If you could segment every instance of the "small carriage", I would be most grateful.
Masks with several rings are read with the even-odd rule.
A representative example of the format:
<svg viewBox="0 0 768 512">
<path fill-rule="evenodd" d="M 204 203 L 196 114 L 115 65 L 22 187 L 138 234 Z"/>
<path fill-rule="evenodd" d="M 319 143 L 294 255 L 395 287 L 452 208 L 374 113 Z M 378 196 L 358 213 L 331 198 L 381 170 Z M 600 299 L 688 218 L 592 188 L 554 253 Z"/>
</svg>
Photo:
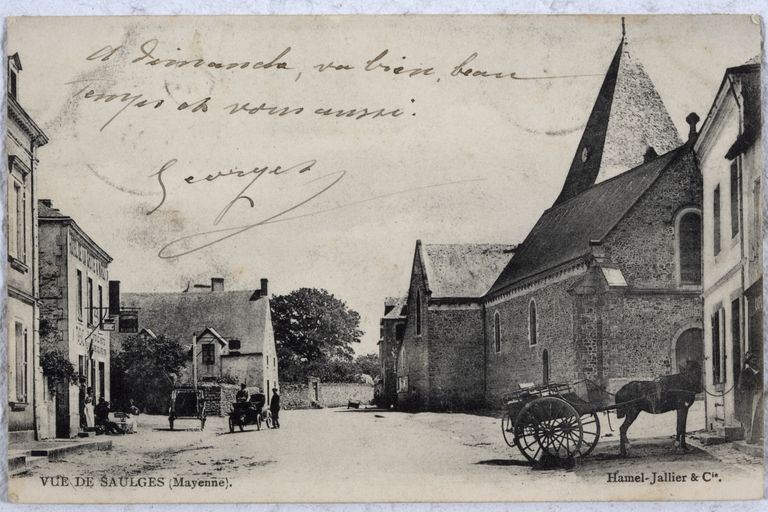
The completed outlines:
<svg viewBox="0 0 768 512">
<path fill-rule="evenodd" d="M 177 388 L 172 391 L 171 395 L 168 418 L 170 429 L 174 430 L 174 424 L 177 419 L 195 419 L 200 421 L 200 429 L 203 430 L 206 422 L 205 401 L 204 394 L 202 390 L 190 388 Z"/>
<path fill-rule="evenodd" d="M 627 435 L 628 429 L 641 412 L 660 414 L 672 411 L 677 411 L 677 421 L 675 441 L 676 448 L 686 452 L 686 424 L 688 412 L 698 393 L 703 391 L 700 362 L 688 360 L 679 367 L 680 373 L 661 376 L 651 381 L 630 381 L 619 389 L 615 395 L 607 391 L 588 378 L 571 384 L 549 383 L 541 385 L 526 384 L 506 398 L 507 411 L 502 420 L 502 433 L 507 444 L 518 449 L 533 465 L 545 457 L 563 462 L 578 457 L 585 457 L 593 451 L 599 440 L 601 429 L 597 413 L 615 411 L 618 418 L 625 418 L 620 428 L 620 455 L 625 456 L 629 441 Z"/>
<path fill-rule="evenodd" d="M 268 428 L 272 428 L 270 412 L 265 408 L 266 400 L 265 395 L 261 393 L 253 393 L 248 401 L 240 402 L 234 402 L 232 405 L 233 408 L 229 416 L 229 429 L 231 433 L 234 432 L 236 425 L 242 433 L 246 425 L 256 425 L 259 431 L 263 422 Z"/>
<path fill-rule="evenodd" d="M 508 396 L 506 402 L 507 410 L 502 421 L 502 433 L 507 444 L 511 447 L 516 447 L 530 463 L 537 463 L 545 454 L 559 460 L 566 460 L 575 457 L 586 457 L 595 447 L 600 437 L 601 429 L 597 413 L 615 408 L 610 394 L 588 381 L 581 381 L 572 385 L 559 383 L 555 384 L 528 385 Z"/>
</svg>

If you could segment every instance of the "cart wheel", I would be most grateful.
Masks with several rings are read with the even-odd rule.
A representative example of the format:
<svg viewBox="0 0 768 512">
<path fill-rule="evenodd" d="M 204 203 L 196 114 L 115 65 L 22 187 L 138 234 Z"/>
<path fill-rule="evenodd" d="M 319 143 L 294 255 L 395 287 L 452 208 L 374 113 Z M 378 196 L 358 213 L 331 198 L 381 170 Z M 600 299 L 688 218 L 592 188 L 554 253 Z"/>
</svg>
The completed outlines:
<svg viewBox="0 0 768 512">
<path fill-rule="evenodd" d="M 234 424 L 232 419 L 230 416 L 229 421 L 229 429 L 230 433 L 234 433 Z"/>
<path fill-rule="evenodd" d="M 514 429 L 515 443 L 522 454 L 532 463 L 537 462 L 545 452 L 549 455 L 561 460 L 566 460 L 579 453 L 583 438 L 583 431 L 579 414 L 567 401 L 554 397 L 543 397 L 532 400 L 524 407 L 516 419 Z"/>
<path fill-rule="evenodd" d="M 272 424 L 272 420 L 271 413 L 268 413 L 265 420 L 266 427 L 269 429 L 273 428 Z"/>
<path fill-rule="evenodd" d="M 583 432 L 583 437 L 582 444 L 579 450 L 579 457 L 587 457 L 595 448 L 600 438 L 601 428 L 600 422 L 597 413 L 584 414 L 580 419 L 581 421 Z"/>
<path fill-rule="evenodd" d="M 170 417 L 172 418 L 169 418 L 169 424 L 171 432 L 173 429 L 174 431 L 174 418 Z"/>
<path fill-rule="evenodd" d="M 504 414 L 506 415 L 502 418 L 501 425 L 502 433 L 505 441 L 507 445 L 511 447 L 515 447 L 514 436 L 514 419 L 508 414 Z"/>
</svg>

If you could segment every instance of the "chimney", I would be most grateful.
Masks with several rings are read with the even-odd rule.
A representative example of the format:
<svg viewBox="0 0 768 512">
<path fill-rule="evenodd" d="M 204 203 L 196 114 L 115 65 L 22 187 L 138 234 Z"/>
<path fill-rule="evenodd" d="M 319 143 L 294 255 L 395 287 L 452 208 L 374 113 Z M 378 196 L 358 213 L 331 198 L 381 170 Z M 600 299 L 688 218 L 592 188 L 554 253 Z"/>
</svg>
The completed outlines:
<svg viewBox="0 0 768 512">
<path fill-rule="evenodd" d="M 211 278 L 211 291 L 215 292 L 216 291 L 224 291 L 224 278 Z"/>
<path fill-rule="evenodd" d="M 696 126 L 700 119 L 698 115 L 694 112 L 692 112 L 686 117 L 686 121 L 689 125 L 689 130 L 688 141 L 696 140 L 697 134 Z"/>
<path fill-rule="evenodd" d="M 268 280 L 267 278 L 263 278 L 262 277 L 261 282 L 260 296 L 264 297 L 268 296 Z"/>
<path fill-rule="evenodd" d="M 52 208 L 52 200 L 50 199 L 40 199 L 40 203 L 49 208 Z"/>
<path fill-rule="evenodd" d="M 646 163 L 656 158 L 658 155 L 654 148 L 652 146 L 648 146 L 644 155 L 643 159 L 643 163 Z"/>
</svg>

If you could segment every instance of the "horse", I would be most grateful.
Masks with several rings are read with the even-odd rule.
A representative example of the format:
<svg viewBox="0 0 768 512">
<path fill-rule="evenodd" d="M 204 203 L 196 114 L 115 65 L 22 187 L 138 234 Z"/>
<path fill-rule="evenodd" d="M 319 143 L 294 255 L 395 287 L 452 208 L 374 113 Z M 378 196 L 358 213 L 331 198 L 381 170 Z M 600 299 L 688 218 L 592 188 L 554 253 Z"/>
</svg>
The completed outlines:
<svg viewBox="0 0 768 512">
<path fill-rule="evenodd" d="M 690 407 L 694 402 L 696 394 L 702 391 L 702 377 L 701 366 L 698 362 L 688 360 L 680 369 L 680 373 L 664 376 L 652 381 L 632 381 L 621 387 L 615 396 L 617 418 L 626 418 L 620 427 L 620 454 L 625 458 L 629 444 L 626 432 L 641 412 L 659 414 L 675 410 L 677 414 L 677 427 L 675 443 L 680 450 L 687 451 L 685 436 L 688 411 Z"/>
</svg>

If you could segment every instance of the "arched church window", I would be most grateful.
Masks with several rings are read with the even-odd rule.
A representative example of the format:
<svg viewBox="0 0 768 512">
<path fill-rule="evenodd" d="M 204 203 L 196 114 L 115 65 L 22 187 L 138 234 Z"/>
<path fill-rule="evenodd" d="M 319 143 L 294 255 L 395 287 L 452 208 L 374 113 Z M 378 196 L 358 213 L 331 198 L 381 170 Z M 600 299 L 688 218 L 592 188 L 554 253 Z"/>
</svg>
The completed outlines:
<svg viewBox="0 0 768 512">
<path fill-rule="evenodd" d="M 416 297 L 416 315 L 415 313 L 416 319 L 416 335 L 421 335 L 422 331 L 422 313 L 421 294 L 420 290 L 417 290 Z"/>
<path fill-rule="evenodd" d="M 495 352 L 501 352 L 501 343 L 500 320 L 500 316 L 498 312 L 495 312 L 494 317 L 494 340 Z"/>
<path fill-rule="evenodd" d="M 702 235 L 701 220 L 701 216 L 698 210 L 692 209 L 682 211 L 679 215 L 677 223 L 677 232 L 678 248 L 677 246 L 679 284 L 696 285 L 701 285 L 702 248 L 701 239 Z"/>
<path fill-rule="evenodd" d="M 537 310 L 535 301 L 531 300 L 529 307 L 529 316 L 528 320 L 529 334 L 529 345 L 533 346 L 537 344 Z"/>
</svg>

